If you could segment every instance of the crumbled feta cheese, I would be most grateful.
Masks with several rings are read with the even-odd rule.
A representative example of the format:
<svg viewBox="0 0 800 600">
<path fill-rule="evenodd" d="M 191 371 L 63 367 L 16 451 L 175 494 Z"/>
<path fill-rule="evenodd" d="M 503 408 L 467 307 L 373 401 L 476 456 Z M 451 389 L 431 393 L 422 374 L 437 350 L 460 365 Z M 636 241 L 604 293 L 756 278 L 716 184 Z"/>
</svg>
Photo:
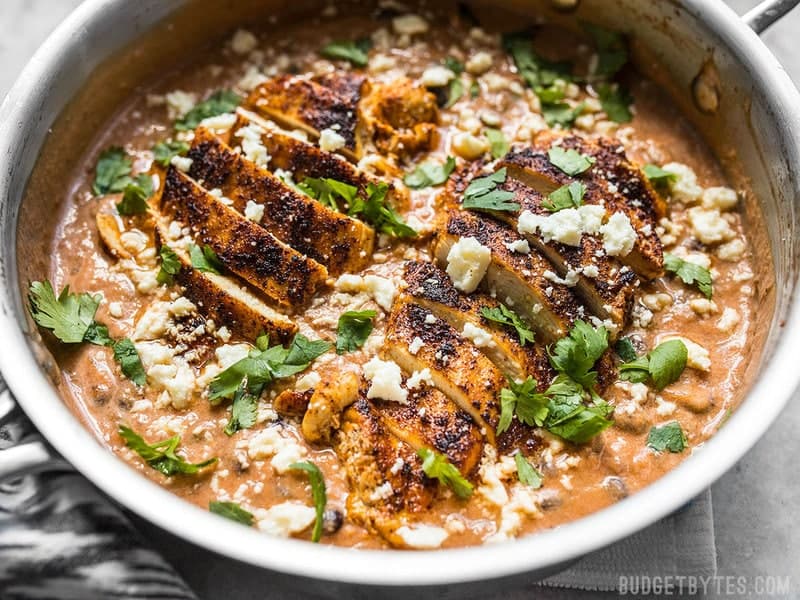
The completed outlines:
<svg viewBox="0 0 800 600">
<path fill-rule="evenodd" d="M 231 48 L 236 54 L 245 55 L 256 49 L 258 44 L 258 38 L 252 33 L 243 29 L 239 29 L 234 34 L 231 40 Z"/>
<path fill-rule="evenodd" d="M 121 303 L 117 302 L 111 302 L 108 306 L 108 310 L 110 315 L 115 318 L 121 318 L 123 315 L 123 311 Z"/>
<path fill-rule="evenodd" d="M 222 370 L 226 369 L 249 355 L 250 348 L 249 344 L 239 344 L 228 344 L 220 346 L 215 350 L 215 357 Z"/>
<path fill-rule="evenodd" d="M 570 287 L 574 287 L 579 281 L 579 272 L 571 269 L 569 269 L 563 278 L 559 277 L 557 274 L 550 270 L 545 270 L 543 277 L 548 280 L 559 285 L 562 285 Z"/>
<path fill-rule="evenodd" d="M 426 87 L 444 87 L 457 76 L 452 70 L 440 65 L 436 65 L 427 68 L 422 74 L 420 82 Z"/>
<path fill-rule="evenodd" d="M 350 274 L 343 274 L 337 280 L 334 285 L 335 289 L 339 291 L 351 293 L 357 293 L 362 292 L 370 294 L 378 305 L 386 311 L 390 311 L 397 293 L 396 287 L 392 281 L 386 278 L 374 275 L 361 276 Z"/>
<path fill-rule="evenodd" d="M 452 246 L 447 256 L 447 266 L 446 271 L 456 288 L 466 293 L 471 293 L 476 289 L 485 275 L 491 261 L 491 250 L 479 243 L 475 237 L 462 237 Z"/>
<path fill-rule="evenodd" d="M 334 152 L 345 147 L 346 141 L 344 137 L 334 130 L 330 128 L 327 128 L 320 131 L 319 144 L 321 150 L 329 152 Z"/>
<path fill-rule="evenodd" d="M 691 168 L 684 164 L 674 162 L 663 165 L 662 169 L 677 176 L 676 181 L 670 181 L 669 185 L 672 198 L 680 202 L 691 204 L 698 201 L 703 193 L 703 189 L 697 184 L 697 178 L 695 173 Z"/>
<path fill-rule="evenodd" d="M 706 372 L 710 370 L 711 362 L 709 353 L 707 349 L 687 338 L 679 336 L 674 336 L 663 340 L 667 341 L 670 339 L 678 339 L 684 343 L 688 351 L 687 366 L 698 370 Z"/>
<path fill-rule="evenodd" d="M 709 187 L 704 190 L 702 197 L 702 208 L 715 209 L 721 211 L 726 211 L 735 208 L 738 202 L 738 197 L 734 189 L 726 187 Z"/>
<path fill-rule="evenodd" d="M 436 316 L 431 313 L 430 313 L 426 315 L 425 322 L 427 324 L 432 324 L 436 323 L 437 319 Z"/>
<path fill-rule="evenodd" d="M 647 308 L 642 304 L 638 304 L 633 305 L 632 314 L 633 325 L 640 328 L 646 328 L 651 325 L 654 316 L 652 311 Z"/>
<path fill-rule="evenodd" d="M 216 133 L 226 133 L 235 123 L 238 117 L 233 113 L 226 113 L 201 120 L 200 125 Z"/>
<path fill-rule="evenodd" d="M 454 135 L 451 140 L 451 147 L 454 153 L 467 160 L 475 160 L 481 157 L 489 151 L 490 147 L 488 140 L 482 137 L 478 137 L 467 131 L 462 131 Z"/>
<path fill-rule="evenodd" d="M 407 387 L 410 389 L 416 389 L 421 388 L 422 384 L 426 384 L 431 387 L 435 386 L 433 378 L 429 368 L 425 368 L 420 371 L 414 371 L 411 377 L 407 381 Z"/>
<path fill-rule="evenodd" d="M 741 319 L 740 315 L 734 308 L 726 307 L 723 311 L 723 313 L 717 323 L 717 327 L 720 331 L 728 333 L 732 331 L 739 323 Z"/>
<path fill-rule="evenodd" d="M 659 396 L 656 396 L 656 413 L 660 416 L 667 416 L 673 414 L 677 408 L 675 403 L 671 402 L 665 400 Z"/>
<path fill-rule="evenodd" d="M 290 470 L 290 465 L 305 459 L 307 455 L 306 449 L 297 443 L 292 442 L 279 449 L 270 462 L 270 464 L 278 474 L 283 474 Z"/>
<path fill-rule="evenodd" d="M 410 36 L 427 32 L 429 29 L 429 25 L 427 21 L 419 15 L 411 14 L 407 14 L 393 18 L 392 23 L 393 28 L 396 33 Z"/>
<path fill-rule="evenodd" d="M 688 217 L 695 237 L 705 244 L 714 244 L 730 240 L 735 237 L 735 233 L 731 228 L 729 224 L 721 215 L 718 209 L 713 209 L 709 210 L 696 207 L 688 210 Z"/>
<path fill-rule="evenodd" d="M 622 402 L 615 409 L 621 413 L 630 415 L 637 411 L 648 400 L 649 388 L 643 383 L 633 383 L 625 381 L 619 381 L 615 383 L 615 387 L 626 392 L 628 399 Z"/>
<path fill-rule="evenodd" d="M 316 510 L 312 507 L 289 501 L 274 506 L 266 510 L 260 509 L 255 511 L 256 523 L 259 530 L 272 535 L 283 537 L 288 537 L 293 534 L 299 533 L 312 525 L 316 518 Z"/>
<path fill-rule="evenodd" d="M 663 293 L 656 293 L 654 294 L 647 294 L 642 297 L 642 303 L 649 309 L 656 312 L 661 311 L 672 304 L 672 298 L 669 294 Z"/>
<path fill-rule="evenodd" d="M 402 375 L 400 367 L 392 361 L 385 361 L 373 356 L 371 360 L 363 365 L 363 371 L 365 376 L 371 383 L 370 387 L 367 393 L 367 399 L 378 398 L 385 400 L 397 402 L 403 404 L 407 403 L 408 399 L 408 391 L 402 387 Z"/>
<path fill-rule="evenodd" d="M 381 53 L 377 53 L 369 59 L 369 70 L 373 73 L 380 73 L 391 70 L 397 66 L 397 60 L 392 56 Z"/>
<path fill-rule="evenodd" d="M 259 204 L 249 199 L 245 208 L 244 215 L 248 220 L 258 223 L 260 223 L 264 217 L 265 207 L 263 204 Z"/>
<path fill-rule="evenodd" d="M 697 298 L 690 300 L 689 304 L 691 309 L 698 315 L 703 316 L 719 312 L 716 304 L 713 300 L 709 300 L 705 298 Z"/>
<path fill-rule="evenodd" d="M 373 502 L 377 502 L 382 500 L 386 500 L 391 497 L 394 493 L 393 489 L 390 482 L 387 481 L 382 484 L 374 489 L 369 499 Z"/>
<path fill-rule="evenodd" d="M 250 65 L 245 73 L 238 81 L 236 86 L 243 90 L 249 92 L 268 80 L 268 77 L 261 72 L 256 66 Z"/>
<path fill-rule="evenodd" d="M 720 259 L 725 261 L 734 262 L 741 260 L 744 255 L 746 247 L 745 242 L 741 239 L 737 238 L 718 246 L 716 254 Z"/>
<path fill-rule="evenodd" d="M 265 132 L 262 128 L 252 123 L 248 125 L 240 128 L 235 133 L 235 137 L 241 138 L 241 149 L 244 157 L 261 167 L 267 167 L 271 158 L 262 142 L 262 136 Z"/>
<path fill-rule="evenodd" d="M 637 235 L 627 215 L 620 212 L 613 213 L 607 223 L 600 227 L 600 232 L 603 237 L 603 243 L 606 253 L 611 256 L 626 256 L 631 252 L 637 239 Z"/>
<path fill-rule="evenodd" d="M 565 209 L 548 215 L 538 215 L 526 210 L 520 215 L 518 222 L 518 230 L 522 235 L 539 233 L 545 242 L 555 241 L 572 246 L 580 245 L 582 234 L 595 234 L 600 230 L 605 212 L 604 207 L 597 205 L 584 205 L 578 208 Z"/>
<path fill-rule="evenodd" d="M 490 348 L 495 346 L 495 343 L 490 333 L 484 329 L 468 322 L 465 323 L 462 331 L 462 335 L 469 340 L 479 348 L 489 347 Z"/>
<path fill-rule="evenodd" d="M 597 266 L 593 264 L 583 267 L 582 272 L 586 277 L 595 278 L 599 277 L 599 270 Z"/>
<path fill-rule="evenodd" d="M 165 95 L 165 99 L 168 112 L 168 118 L 171 120 L 176 120 L 182 117 L 192 109 L 197 102 L 197 97 L 195 94 L 186 92 L 179 90 L 175 90 Z"/>
<path fill-rule="evenodd" d="M 417 354 L 424 344 L 423 340 L 419 337 L 415 337 L 412 341 L 408 348 L 410 353 L 413 355 Z"/>
<path fill-rule="evenodd" d="M 321 382 L 321 376 L 315 371 L 311 371 L 299 378 L 295 386 L 295 390 L 300 391 L 305 391 L 317 387 Z"/>
<path fill-rule="evenodd" d="M 268 427 L 252 436 L 247 443 L 247 449 L 248 455 L 251 460 L 260 460 L 271 457 L 292 443 L 292 441 L 282 436 L 280 432 L 280 427 Z"/>
<path fill-rule="evenodd" d="M 184 172 L 188 172 L 191 168 L 193 161 L 191 158 L 175 155 L 170 159 L 170 164 L 180 171 Z"/>
<path fill-rule="evenodd" d="M 503 243 L 509 251 L 518 253 L 523 254 L 530 254 L 530 246 L 528 240 L 524 239 L 520 239 L 512 242 Z"/>
<path fill-rule="evenodd" d="M 477 76 L 482 75 L 488 71 L 492 67 L 493 61 L 491 54 L 485 51 L 479 51 L 468 58 L 465 67 L 466 71 L 471 74 Z"/>
<path fill-rule="evenodd" d="M 418 549 L 432 549 L 439 548 L 449 534 L 445 529 L 429 525 L 420 524 L 416 524 L 412 527 L 404 525 L 395 530 L 398 535 L 408 547 Z"/>
</svg>

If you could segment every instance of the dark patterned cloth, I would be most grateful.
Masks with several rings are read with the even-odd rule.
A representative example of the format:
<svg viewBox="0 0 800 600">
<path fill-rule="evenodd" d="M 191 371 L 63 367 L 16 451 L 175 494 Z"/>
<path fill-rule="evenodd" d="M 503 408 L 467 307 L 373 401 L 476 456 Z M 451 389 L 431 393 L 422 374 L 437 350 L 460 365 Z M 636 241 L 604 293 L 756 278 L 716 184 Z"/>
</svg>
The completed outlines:
<svg viewBox="0 0 800 600">
<path fill-rule="evenodd" d="M 88 482 L 52 453 L 52 458 L 34 465 L 32 461 L 22 463 L 19 450 L 26 444 L 38 444 L 43 457 L 47 448 L 30 422 L 16 404 L 0 378 L 0 600 L 102 600 L 111 599 L 196 600 L 196 596 L 169 564 L 144 541 L 121 511 Z"/>
</svg>

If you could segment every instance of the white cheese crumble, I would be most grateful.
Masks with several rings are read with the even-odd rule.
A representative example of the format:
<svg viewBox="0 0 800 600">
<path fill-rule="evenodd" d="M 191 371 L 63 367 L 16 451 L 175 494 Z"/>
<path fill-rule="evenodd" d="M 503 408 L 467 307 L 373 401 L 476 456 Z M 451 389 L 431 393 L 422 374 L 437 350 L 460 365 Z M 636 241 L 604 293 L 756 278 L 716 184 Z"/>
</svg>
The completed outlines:
<svg viewBox="0 0 800 600">
<path fill-rule="evenodd" d="M 397 402 L 403 404 L 407 403 L 408 399 L 408 391 L 402 387 L 402 375 L 400 367 L 394 361 L 386 361 L 382 360 L 377 357 L 373 357 L 372 359 L 363 365 L 364 376 L 371 382 L 367 395 L 367 399 L 379 398 L 384 400 Z"/>
<path fill-rule="evenodd" d="M 455 134 L 451 139 L 451 149 L 457 155 L 466 160 L 475 160 L 483 156 L 489 151 L 490 147 L 488 140 L 482 137 L 479 137 L 468 131 L 463 131 Z"/>
<path fill-rule="evenodd" d="M 307 454 L 306 449 L 294 440 L 283 436 L 279 427 L 268 427 L 250 438 L 247 444 L 248 457 L 252 460 L 261 460 L 272 457 L 271 464 L 277 473 L 284 473 L 289 469 L 289 465 L 303 459 Z"/>
<path fill-rule="evenodd" d="M 209 117 L 201 121 L 200 125 L 216 133 L 226 133 L 235 123 L 238 117 L 233 113 L 225 113 L 220 115 Z"/>
<path fill-rule="evenodd" d="M 546 270 L 543 275 L 544 278 L 554 283 L 570 287 L 574 287 L 579 281 L 579 272 L 571 269 L 569 269 L 563 278 L 559 277 L 556 273 L 550 270 Z"/>
<path fill-rule="evenodd" d="M 489 71 L 493 63 L 493 59 L 491 54 L 485 51 L 480 51 L 470 56 L 465 64 L 465 68 L 467 72 L 473 75 L 481 75 Z"/>
<path fill-rule="evenodd" d="M 422 74 L 421 79 L 421 83 L 426 87 L 444 87 L 457 76 L 452 70 L 440 65 L 436 65 L 427 68 Z"/>
<path fill-rule="evenodd" d="M 299 378 L 295 386 L 295 390 L 300 391 L 305 391 L 317 387 L 321 382 L 321 376 L 315 371 L 311 371 Z"/>
<path fill-rule="evenodd" d="M 403 35 L 412 35 L 424 33 L 429 30 L 429 25 L 427 21 L 419 15 L 411 14 L 407 14 L 393 18 L 392 25 L 396 33 Z"/>
<path fill-rule="evenodd" d="M 425 368 L 420 371 L 414 371 L 407 381 L 407 387 L 412 390 L 420 388 L 422 384 L 426 384 L 431 387 L 436 386 L 429 368 Z"/>
<path fill-rule="evenodd" d="M 345 147 L 346 141 L 344 137 L 329 127 L 320 131 L 319 143 L 320 149 L 324 151 L 333 152 Z"/>
<path fill-rule="evenodd" d="M 108 306 L 108 310 L 110 315 L 115 318 L 121 318 L 123 315 L 123 311 L 121 303 L 117 302 L 111 302 Z"/>
<path fill-rule="evenodd" d="M 604 207 L 599 205 L 584 205 L 578 208 L 565 209 L 548 215 L 538 215 L 526 210 L 520 215 L 518 222 L 518 230 L 522 235 L 539 233 L 545 242 L 555 241 L 572 246 L 580 245 L 582 234 L 595 234 L 600 230 L 605 213 Z"/>
<path fill-rule="evenodd" d="M 293 534 L 299 533 L 309 527 L 316 520 L 316 510 L 312 507 L 291 501 L 279 504 L 265 510 L 261 509 L 255 511 L 256 523 L 259 530 L 272 535 L 283 537 L 288 537 Z"/>
<path fill-rule="evenodd" d="M 475 291 L 485 275 L 491 261 L 491 250 L 481 244 L 473 237 L 462 237 L 452 246 L 447 256 L 447 266 L 446 271 L 452 280 L 455 287 L 463 292 L 468 293 Z"/>
<path fill-rule="evenodd" d="M 387 312 L 391 310 L 392 305 L 397 294 L 397 290 L 395 284 L 389 279 L 374 275 L 361 276 L 350 274 L 343 274 L 337 280 L 334 285 L 335 289 L 342 292 L 355 293 L 364 292 L 372 296 L 376 303 Z"/>
<path fill-rule="evenodd" d="M 735 262 L 740 260 L 744 255 L 746 248 L 744 241 L 741 239 L 737 238 L 718 246 L 716 253 L 717 257 L 724 261 Z"/>
<path fill-rule="evenodd" d="M 244 55 L 249 53 L 256 49 L 258 42 L 257 37 L 251 32 L 243 29 L 239 29 L 234 34 L 231 40 L 231 48 L 236 54 Z"/>
<path fill-rule="evenodd" d="M 249 92 L 268 80 L 268 77 L 261 72 L 255 65 L 250 65 L 244 75 L 238 80 L 237 87 L 247 92 Z"/>
<path fill-rule="evenodd" d="M 673 199 L 687 204 L 691 204 L 698 201 L 703 193 L 703 189 L 697 183 L 697 178 L 695 172 L 687 165 L 680 163 L 672 162 L 662 166 L 663 170 L 676 175 L 676 179 L 669 182 L 670 191 Z"/>
<path fill-rule="evenodd" d="M 731 332 L 739 323 L 741 319 L 740 315 L 734 308 L 726 307 L 717 323 L 717 328 L 721 331 L 726 332 Z"/>
<path fill-rule="evenodd" d="M 264 214 L 265 210 L 265 206 L 263 204 L 259 204 L 249 199 L 245 208 L 244 215 L 248 220 L 258 223 L 262 221 Z"/>
<path fill-rule="evenodd" d="M 473 344 L 479 348 L 489 347 L 490 348 L 495 346 L 495 343 L 490 333 L 484 329 L 469 322 L 465 323 L 461 334 L 466 338 L 470 340 Z"/>
<path fill-rule="evenodd" d="M 608 222 L 600 227 L 600 232 L 603 237 L 603 243 L 606 253 L 611 256 L 626 256 L 631 252 L 637 239 L 637 235 L 627 215 L 620 212 L 615 212 L 608 220 Z"/>
<path fill-rule="evenodd" d="M 373 502 L 377 502 L 381 500 L 385 500 L 391 497 L 394 493 L 393 489 L 390 482 L 386 481 L 381 485 L 375 488 L 369 498 Z"/>
<path fill-rule="evenodd" d="M 168 113 L 169 120 L 176 120 L 182 117 L 192 109 L 197 102 L 197 97 L 195 94 L 186 92 L 179 90 L 175 90 L 165 95 L 165 99 Z"/>
<path fill-rule="evenodd" d="M 170 159 L 170 164 L 180 171 L 184 172 L 188 172 L 191 168 L 193 161 L 191 158 L 175 155 Z"/>
<path fill-rule="evenodd" d="M 425 319 L 425 323 L 428 324 L 433 324 L 437 322 L 437 317 L 431 313 L 430 313 L 426 315 Z"/>
<path fill-rule="evenodd" d="M 706 372 L 710 371 L 711 363 L 710 356 L 707 349 L 687 338 L 678 336 L 674 336 L 663 340 L 678 339 L 684 343 L 688 351 L 687 366 L 694 369 Z"/>
<path fill-rule="evenodd" d="M 240 128 L 235 132 L 235 136 L 241 139 L 241 149 L 244 157 L 261 167 L 267 167 L 271 158 L 262 142 L 262 135 L 266 132 L 260 127 L 252 123 Z"/>
<path fill-rule="evenodd" d="M 688 217 L 695 237 L 705 244 L 709 245 L 731 240 L 735 235 L 728 222 L 725 220 L 717 209 L 705 209 L 696 207 L 688 210 Z"/>
<path fill-rule="evenodd" d="M 505 242 L 504 245 L 509 251 L 518 253 L 523 254 L 530 254 L 530 246 L 528 240 L 524 239 L 520 239 L 512 242 Z"/>
<path fill-rule="evenodd" d="M 418 524 L 411 527 L 404 525 L 395 530 L 397 534 L 408 547 L 418 549 L 432 549 L 439 548 L 449 534 L 445 529 L 430 525 Z"/>
<path fill-rule="evenodd" d="M 419 337 L 415 337 L 412 341 L 408 348 L 410 353 L 413 355 L 417 355 L 420 350 L 424 344 L 423 340 Z"/>
<path fill-rule="evenodd" d="M 582 272 L 586 277 L 595 278 L 599 277 L 599 270 L 597 266 L 593 264 L 583 266 Z"/>
<path fill-rule="evenodd" d="M 702 197 L 702 204 L 703 208 L 714 209 L 721 211 L 731 210 L 736 207 L 738 200 L 738 196 L 734 189 L 726 187 L 709 187 L 704 190 Z"/>
<path fill-rule="evenodd" d="M 667 416 L 673 414 L 677 408 L 675 403 L 671 402 L 665 400 L 658 395 L 656 398 L 656 413 L 660 416 Z"/>
</svg>

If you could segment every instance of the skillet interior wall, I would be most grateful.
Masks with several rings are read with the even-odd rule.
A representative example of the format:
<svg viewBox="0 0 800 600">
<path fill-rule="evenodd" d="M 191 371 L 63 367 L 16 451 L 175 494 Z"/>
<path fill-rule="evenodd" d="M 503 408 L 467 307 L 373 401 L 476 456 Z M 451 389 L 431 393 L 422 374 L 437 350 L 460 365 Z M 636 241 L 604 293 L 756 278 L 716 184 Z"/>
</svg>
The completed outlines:
<svg viewBox="0 0 800 600">
<path fill-rule="evenodd" d="M 636 62 L 642 70 L 664 87 L 712 148 L 735 187 L 746 190 L 745 214 L 755 257 L 758 304 L 748 375 L 756 374 L 766 342 L 779 332 L 779 316 L 785 311 L 788 293 L 776 307 L 776 292 L 794 284 L 790 228 L 794 222 L 792 198 L 795 191 L 788 183 L 789 166 L 780 162 L 787 153 L 777 146 L 779 138 L 759 96 L 736 82 L 749 81 L 741 66 L 720 50 L 719 41 L 693 18 L 680 16 L 683 9 L 673 2 L 643 3 L 632 0 L 583 0 L 574 14 L 555 11 L 547 0 L 477 0 L 471 3 L 476 15 L 489 26 L 505 22 L 534 24 L 536 15 L 576 28 L 576 17 L 631 34 Z M 27 282 L 48 276 L 51 239 L 72 191 L 65 184 L 73 179 L 86 153 L 95 151 L 96 134 L 143 89 L 172 70 L 188 66 L 198 53 L 225 38 L 237 26 L 256 28 L 263 23 L 267 28 L 316 15 L 322 2 L 311 0 L 197 0 L 178 10 L 150 33 L 105 61 L 56 121 L 44 145 L 25 192 L 18 225 L 17 248 L 21 290 L 27 289 Z M 715 114 L 704 114 L 692 102 L 691 81 L 709 59 L 719 74 L 720 105 Z M 337 2 L 340 12 L 370 10 L 372 2 Z M 442 11 L 457 11 L 457 2 L 426 3 Z M 271 16 L 281 15 L 277 23 L 268 23 Z M 770 176 L 776 169 L 779 175 L 776 180 Z M 678 29 L 678 22 L 691 24 Z M 772 255 L 777 257 L 773 272 Z"/>
</svg>

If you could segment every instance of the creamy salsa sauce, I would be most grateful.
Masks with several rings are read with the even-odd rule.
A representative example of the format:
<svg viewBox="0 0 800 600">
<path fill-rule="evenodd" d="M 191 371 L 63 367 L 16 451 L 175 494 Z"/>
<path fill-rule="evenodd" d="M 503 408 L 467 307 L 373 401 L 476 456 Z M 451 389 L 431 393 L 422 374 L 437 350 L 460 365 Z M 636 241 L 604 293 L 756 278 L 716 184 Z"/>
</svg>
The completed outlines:
<svg viewBox="0 0 800 600">
<path fill-rule="evenodd" d="M 346 310 L 376 310 L 375 327 L 361 350 L 339 356 L 328 351 L 301 374 L 272 384 L 259 400 L 257 423 L 228 437 L 223 431 L 230 417 L 230 401 L 212 407 L 206 392 L 210 379 L 249 349 L 254 340 L 231 337 L 223 323 L 207 324 L 197 336 L 209 349 L 192 362 L 159 358 L 154 343 L 176 350 L 165 329 L 195 316 L 198 308 L 182 296 L 180 287 L 158 285 L 159 258 L 151 226 L 145 217 L 123 217 L 121 241 L 131 258 L 112 258 L 97 234 L 96 214 L 113 214 L 117 197 L 96 197 L 91 188 L 99 151 L 120 145 L 133 160 L 133 173 L 153 173 L 162 183 L 165 169 L 153 167 L 153 145 L 175 135 L 172 122 L 216 89 L 232 89 L 244 96 L 266 78 L 285 73 L 316 75 L 352 68 L 347 62 L 323 59 L 318 50 L 333 39 L 372 39 L 365 75 L 377 82 L 404 77 L 428 86 L 450 84 L 454 72 L 442 73 L 447 56 L 462 64 L 463 98 L 441 110 L 436 148 L 397 165 L 399 176 L 425 161 L 441 162 L 453 155 L 461 166 L 487 154 L 486 128 L 501 129 L 508 143 L 523 146 L 546 127 L 538 97 L 522 82 L 498 35 L 453 16 L 395 14 L 376 20 L 337 16 L 333 8 L 314 25 L 237 32 L 222 46 L 176 69 L 132 98 L 97 137 L 95 147 L 86 153 L 84 176 L 76 179 L 53 245 L 50 277 L 55 287 L 103 294 L 96 320 L 108 325 L 112 338 L 133 338 L 148 374 L 146 386 L 138 387 L 122 375 L 109 349 L 94 345 L 56 346 L 65 394 L 102 443 L 143 474 L 197 506 L 207 508 L 212 501 L 233 501 L 255 515 L 255 526 L 270 534 L 310 538 L 314 512 L 280 513 L 276 505 L 313 506 L 307 476 L 285 469 L 287 460 L 312 460 L 324 473 L 328 499 L 324 543 L 363 548 L 390 547 L 383 538 L 347 517 L 346 500 L 351 488 L 334 449 L 305 442 L 297 419 L 276 413 L 271 401 L 284 389 L 309 389 L 336 369 L 358 372 L 382 345 L 388 305 L 375 290 L 348 291 L 333 282 L 319 291 L 307 311 L 291 316 L 306 337 L 335 341 L 338 316 Z M 471 477 L 476 492 L 465 502 L 444 491 L 425 515 L 425 523 L 446 531 L 440 547 L 473 545 L 515 537 L 562 524 L 598 510 L 646 486 L 693 453 L 721 426 L 739 394 L 752 312 L 753 286 L 749 247 L 735 201 L 713 156 L 653 83 L 628 68 L 622 78 L 634 97 L 632 121 L 618 124 L 607 117 L 594 91 L 575 84 L 566 85 L 566 103 L 584 105 L 572 128 L 581 135 L 617 138 L 635 163 L 660 165 L 676 175 L 664 192 L 670 213 L 656 228 L 666 251 L 711 270 L 714 290 L 711 301 L 670 273 L 637 289 L 631 323 L 618 337 L 631 337 L 638 349 L 649 349 L 673 335 L 689 340 L 689 364 L 678 381 L 658 392 L 648 385 L 617 381 L 602 396 L 615 406 L 614 424 L 587 443 L 576 446 L 540 429 L 531 439 L 529 460 L 542 475 L 542 487 L 534 490 L 519 483 L 513 458 L 485 450 L 481 466 Z M 381 239 L 366 273 L 381 276 L 397 289 L 405 260 L 432 261 L 430 243 L 442 186 L 410 190 L 410 205 L 401 215 L 423 234 L 415 242 Z M 152 443 L 179 434 L 181 456 L 193 463 L 217 456 L 218 464 L 196 475 L 165 477 L 127 447 L 117 432 L 123 422 Z M 552 57 L 590 65 L 595 51 L 589 41 L 545 26 L 536 36 L 537 47 Z M 646 444 L 652 426 L 678 421 L 688 441 L 683 452 L 655 451 Z M 279 448 L 263 432 L 280 428 Z M 702 211 L 692 224 L 689 210 Z M 177 135 L 189 142 L 191 132 Z"/>
</svg>

